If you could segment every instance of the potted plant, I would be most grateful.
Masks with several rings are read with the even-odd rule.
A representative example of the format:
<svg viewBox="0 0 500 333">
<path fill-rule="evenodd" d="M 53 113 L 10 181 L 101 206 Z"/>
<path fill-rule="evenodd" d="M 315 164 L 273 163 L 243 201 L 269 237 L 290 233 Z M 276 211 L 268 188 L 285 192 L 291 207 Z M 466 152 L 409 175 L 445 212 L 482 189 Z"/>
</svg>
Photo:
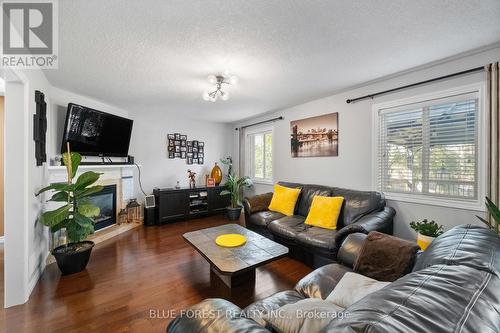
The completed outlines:
<svg viewBox="0 0 500 333">
<path fill-rule="evenodd" d="M 490 198 L 486 197 L 486 206 L 490 215 L 497 225 L 500 225 L 500 209 L 492 202 Z M 481 217 L 476 215 L 481 221 L 485 223 L 488 227 L 489 228 L 494 230 L 495 229 L 493 225 L 485 219 Z"/>
<path fill-rule="evenodd" d="M 232 174 L 228 174 L 228 179 L 225 184 L 225 190 L 221 191 L 220 195 L 230 195 L 231 201 L 231 206 L 227 207 L 227 214 L 228 218 L 232 221 L 239 220 L 241 212 L 242 207 L 241 203 L 242 189 L 245 187 L 249 187 L 253 185 L 251 179 L 247 177 L 238 177 Z"/>
<path fill-rule="evenodd" d="M 36 194 L 37 196 L 44 192 L 51 190 L 56 190 L 48 201 L 64 203 L 62 206 L 54 210 L 44 212 L 39 219 L 45 226 L 49 227 L 51 232 L 55 232 L 63 228 L 66 229 L 67 237 L 69 243 L 57 247 L 52 250 L 52 255 L 55 257 L 57 264 L 63 275 L 75 273 L 85 269 L 89 259 L 91 251 L 94 245 L 93 241 L 86 241 L 87 236 L 94 232 L 94 224 L 92 217 L 100 215 L 100 209 L 89 201 L 88 197 L 102 190 L 103 186 L 93 185 L 100 178 L 100 173 L 89 171 L 82 174 L 73 182 L 81 160 L 81 155 L 70 151 L 68 145 L 68 151 L 64 153 L 62 158 L 67 170 L 67 183 L 54 183 L 42 189 Z"/>
<path fill-rule="evenodd" d="M 425 250 L 433 240 L 444 232 L 442 226 L 437 224 L 434 220 L 429 222 L 426 218 L 422 222 L 418 222 L 412 221 L 410 224 L 411 228 L 417 232 L 417 243 L 422 250 Z"/>
</svg>

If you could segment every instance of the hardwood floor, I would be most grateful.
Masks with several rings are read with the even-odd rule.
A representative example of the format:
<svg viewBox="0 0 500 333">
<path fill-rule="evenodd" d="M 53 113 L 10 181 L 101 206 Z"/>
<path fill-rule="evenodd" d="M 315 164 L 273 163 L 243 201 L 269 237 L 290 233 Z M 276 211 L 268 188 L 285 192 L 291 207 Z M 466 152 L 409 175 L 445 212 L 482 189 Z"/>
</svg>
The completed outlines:
<svg viewBox="0 0 500 333">
<path fill-rule="evenodd" d="M 285 258 L 275 261 L 257 269 L 255 288 L 241 287 L 229 294 L 224 285 L 210 283 L 209 265 L 205 259 L 183 240 L 182 234 L 186 232 L 227 223 L 221 215 L 206 218 L 174 223 L 159 227 L 143 227 L 135 229 L 96 245 L 93 251 L 87 270 L 70 276 L 61 276 L 55 263 L 48 266 L 34 290 L 28 302 L 23 305 L 1 310 L 0 318 L 4 331 L 11 332 L 164 332 L 169 321 L 168 314 L 170 310 L 176 313 L 206 298 L 215 297 L 225 298 L 242 307 L 278 291 L 292 288 L 297 281 L 311 271 L 309 267 L 293 259 Z M 155 311 L 162 318 L 151 318 L 150 311 Z"/>
</svg>

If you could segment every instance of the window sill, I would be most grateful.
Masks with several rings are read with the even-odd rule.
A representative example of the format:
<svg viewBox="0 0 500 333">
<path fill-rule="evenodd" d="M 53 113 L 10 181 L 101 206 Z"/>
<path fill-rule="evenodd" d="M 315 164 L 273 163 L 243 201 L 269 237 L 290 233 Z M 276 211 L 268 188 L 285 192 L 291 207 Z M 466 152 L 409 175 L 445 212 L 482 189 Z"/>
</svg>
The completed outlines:
<svg viewBox="0 0 500 333">
<path fill-rule="evenodd" d="M 270 186 L 274 185 L 274 182 L 272 180 L 260 179 L 251 179 L 254 184 L 267 185 L 272 185 Z"/>
<path fill-rule="evenodd" d="M 438 197 L 413 195 L 411 194 L 384 192 L 386 200 L 388 200 L 404 202 L 442 207 L 453 208 L 476 211 L 481 212 L 485 212 L 486 210 L 484 199 L 473 200 L 465 200 L 442 198 Z"/>
</svg>

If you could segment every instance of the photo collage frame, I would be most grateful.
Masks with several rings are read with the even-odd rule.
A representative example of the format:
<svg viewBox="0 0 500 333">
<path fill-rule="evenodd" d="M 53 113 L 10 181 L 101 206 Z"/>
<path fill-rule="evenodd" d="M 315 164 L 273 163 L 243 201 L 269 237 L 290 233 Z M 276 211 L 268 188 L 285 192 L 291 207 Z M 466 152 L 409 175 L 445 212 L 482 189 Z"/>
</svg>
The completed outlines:
<svg viewBox="0 0 500 333">
<path fill-rule="evenodd" d="M 173 134 L 168 134 L 167 136 L 168 140 L 167 144 L 168 156 L 169 159 L 174 159 L 176 158 L 185 159 L 188 165 L 197 164 L 204 164 L 204 142 L 196 140 L 187 140 L 187 135 L 183 135 L 179 133 L 175 133 Z"/>
</svg>

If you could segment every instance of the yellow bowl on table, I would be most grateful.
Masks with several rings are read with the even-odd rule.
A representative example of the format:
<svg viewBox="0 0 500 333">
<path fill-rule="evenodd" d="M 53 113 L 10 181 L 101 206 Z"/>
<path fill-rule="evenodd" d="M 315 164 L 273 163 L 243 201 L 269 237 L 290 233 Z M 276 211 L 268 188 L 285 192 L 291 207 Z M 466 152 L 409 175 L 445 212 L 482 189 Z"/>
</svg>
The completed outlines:
<svg viewBox="0 0 500 333">
<path fill-rule="evenodd" d="M 240 234 L 225 234 L 218 236 L 215 241 L 216 244 L 222 247 L 229 247 L 227 248 L 238 247 L 244 245 L 246 242 L 246 237 Z"/>
</svg>

